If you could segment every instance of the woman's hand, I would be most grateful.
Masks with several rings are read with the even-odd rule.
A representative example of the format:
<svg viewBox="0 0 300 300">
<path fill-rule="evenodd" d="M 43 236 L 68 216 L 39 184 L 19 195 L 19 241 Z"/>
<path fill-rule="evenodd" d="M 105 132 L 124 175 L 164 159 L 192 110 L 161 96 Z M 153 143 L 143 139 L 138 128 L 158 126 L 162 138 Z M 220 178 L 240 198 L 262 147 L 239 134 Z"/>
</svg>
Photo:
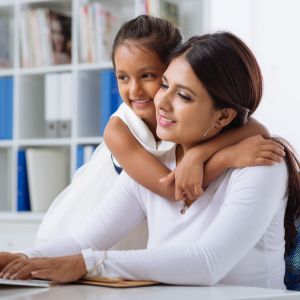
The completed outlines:
<svg viewBox="0 0 300 300">
<path fill-rule="evenodd" d="M 177 201 L 184 200 L 188 206 L 189 205 L 203 194 L 202 184 L 203 178 L 203 174 L 204 162 L 201 158 L 201 156 L 198 151 L 192 148 L 185 153 L 182 159 L 178 165 L 177 165 L 176 169 L 160 180 L 161 183 L 168 184 L 175 181 L 175 198 Z"/>
<path fill-rule="evenodd" d="M 23 259 L 27 258 L 26 256 L 22 254 L 18 254 L 6 252 L 0 252 L 0 278 L 1 276 L 2 270 L 12 261 L 15 259 L 23 258 Z"/>
<path fill-rule="evenodd" d="M 2 278 L 11 279 L 27 279 L 32 278 L 45 279 L 61 283 L 76 281 L 87 273 L 84 261 L 82 255 L 74 255 L 72 256 L 68 256 L 52 258 L 33 258 L 29 259 L 19 258 L 12 261 L 2 270 L 1 275 Z"/>
<path fill-rule="evenodd" d="M 226 161 L 227 168 L 239 168 L 253 166 L 264 165 L 268 166 L 282 161 L 285 155 L 284 147 L 278 143 L 270 139 L 266 139 L 259 135 L 257 135 L 246 139 L 232 146 L 226 148 L 217 153 L 216 155 L 222 155 L 223 161 Z"/>
</svg>

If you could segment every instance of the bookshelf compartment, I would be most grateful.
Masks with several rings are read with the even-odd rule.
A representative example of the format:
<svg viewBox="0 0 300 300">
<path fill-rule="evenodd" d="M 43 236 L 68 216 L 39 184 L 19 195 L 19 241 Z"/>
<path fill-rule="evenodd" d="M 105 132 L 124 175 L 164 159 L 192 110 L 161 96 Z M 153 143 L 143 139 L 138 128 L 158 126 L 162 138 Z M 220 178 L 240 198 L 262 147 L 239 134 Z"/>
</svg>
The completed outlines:
<svg viewBox="0 0 300 300">
<path fill-rule="evenodd" d="M 26 3 L 21 6 L 20 11 L 20 50 L 21 66 L 26 68 L 35 67 L 39 67 L 55 65 L 62 65 L 71 64 L 72 60 L 72 0 L 64 0 L 62 1 L 46 1 L 34 3 Z"/>
<path fill-rule="evenodd" d="M 77 132 L 79 137 L 93 137 L 102 136 L 105 127 L 112 113 L 115 112 L 122 101 L 119 95 L 115 74 L 113 69 L 105 69 L 103 70 L 83 71 L 78 73 L 78 96 L 77 115 L 78 125 Z"/>
<path fill-rule="evenodd" d="M 11 211 L 12 209 L 12 204 L 11 200 L 12 196 L 12 167 L 11 169 L 12 161 L 12 149 L 10 148 L 0 148 L 0 211 Z"/>
<path fill-rule="evenodd" d="M 17 212 L 18 211 L 45 212 L 55 198 L 70 182 L 70 147 L 30 147 L 26 148 L 19 148 L 17 156 L 18 172 L 18 178 L 17 185 L 18 193 L 16 201 Z"/>
<path fill-rule="evenodd" d="M 133 0 L 120 1 L 116 0 L 103 0 L 101 1 L 81 1 L 78 10 L 78 16 L 77 33 L 79 60 L 80 63 L 101 63 L 110 61 L 111 57 L 111 51 L 114 38 L 121 25 L 125 22 L 133 18 L 135 12 L 133 8 L 135 4 Z"/>
<path fill-rule="evenodd" d="M 13 62 L 14 60 L 13 54 L 14 52 L 14 38 L 13 40 L 14 32 L 14 7 L 12 6 L 0 6 L 0 69 L 5 69 L 12 68 L 14 64 Z"/>
<path fill-rule="evenodd" d="M 100 127 L 99 123 L 100 115 L 100 70 L 91 71 L 81 72 L 78 73 L 78 79 L 77 90 L 78 94 L 77 113 L 77 135 L 80 137 L 91 137 L 100 136 Z"/>
<path fill-rule="evenodd" d="M 20 139 L 29 139 L 44 138 L 46 135 L 44 111 L 45 111 L 44 98 L 44 76 L 40 75 L 35 75 L 33 76 L 20 76 L 20 88 L 19 111 L 19 126 L 18 130 Z"/>
</svg>

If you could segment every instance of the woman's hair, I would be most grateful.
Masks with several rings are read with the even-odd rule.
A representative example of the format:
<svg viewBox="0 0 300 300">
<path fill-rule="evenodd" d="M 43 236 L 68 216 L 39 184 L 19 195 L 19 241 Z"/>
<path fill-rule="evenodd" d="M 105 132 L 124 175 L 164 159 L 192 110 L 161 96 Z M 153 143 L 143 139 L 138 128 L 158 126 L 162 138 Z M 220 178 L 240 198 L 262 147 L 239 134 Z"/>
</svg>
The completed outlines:
<svg viewBox="0 0 300 300">
<path fill-rule="evenodd" d="M 261 72 L 258 64 L 252 52 L 239 38 L 232 34 L 227 32 L 220 32 L 216 33 L 193 37 L 183 44 L 177 47 L 171 54 L 169 58 L 169 63 L 174 59 L 181 56 L 188 62 L 194 73 L 204 86 L 212 99 L 215 109 L 230 108 L 236 110 L 237 114 L 233 120 L 225 129 L 238 127 L 243 125 L 248 119 L 258 106 L 262 97 L 263 83 Z M 288 199 L 285 216 L 285 227 L 286 255 L 290 252 L 295 245 L 295 241 L 297 232 L 294 221 L 300 216 L 300 182 L 298 174 L 300 166 L 299 162 L 288 143 L 282 139 L 276 138 L 271 138 L 283 145 L 286 153 L 285 159 L 288 169 L 288 174 L 287 193 Z"/>
<path fill-rule="evenodd" d="M 176 47 L 182 43 L 183 38 L 179 29 L 174 25 L 168 21 L 163 19 L 148 15 L 141 15 L 127 22 L 122 26 L 115 37 L 112 49 L 112 61 L 115 68 L 115 61 L 114 59 L 116 50 L 119 46 L 123 44 L 131 41 L 138 42 L 140 46 L 144 47 L 156 53 L 161 60 L 165 63 L 172 50 Z"/>
</svg>

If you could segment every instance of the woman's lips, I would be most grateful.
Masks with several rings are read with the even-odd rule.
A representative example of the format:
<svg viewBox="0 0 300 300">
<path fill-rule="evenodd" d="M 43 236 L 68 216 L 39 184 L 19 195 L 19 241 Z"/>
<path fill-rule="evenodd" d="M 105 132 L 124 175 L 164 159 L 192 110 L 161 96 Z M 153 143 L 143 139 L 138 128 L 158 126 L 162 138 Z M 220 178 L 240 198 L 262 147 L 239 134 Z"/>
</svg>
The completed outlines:
<svg viewBox="0 0 300 300">
<path fill-rule="evenodd" d="M 164 116 L 160 115 L 159 114 L 158 122 L 160 126 L 165 127 L 169 127 L 173 125 L 175 123 L 177 123 L 175 121 Z"/>
</svg>

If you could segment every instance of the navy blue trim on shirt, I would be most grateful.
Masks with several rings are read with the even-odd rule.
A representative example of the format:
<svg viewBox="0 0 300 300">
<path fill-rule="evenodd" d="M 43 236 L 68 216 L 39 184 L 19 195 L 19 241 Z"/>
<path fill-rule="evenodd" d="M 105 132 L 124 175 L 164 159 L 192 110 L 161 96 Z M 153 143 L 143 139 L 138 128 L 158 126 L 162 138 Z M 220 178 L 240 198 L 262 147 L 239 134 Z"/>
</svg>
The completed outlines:
<svg viewBox="0 0 300 300">
<path fill-rule="evenodd" d="M 114 168 L 118 175 L 120 175 L 123 170 L 123 168 L 116 165 L 114 161 L 113 157 L 111 154 L 111 159 L 113 163 Z"/>
</svg>

